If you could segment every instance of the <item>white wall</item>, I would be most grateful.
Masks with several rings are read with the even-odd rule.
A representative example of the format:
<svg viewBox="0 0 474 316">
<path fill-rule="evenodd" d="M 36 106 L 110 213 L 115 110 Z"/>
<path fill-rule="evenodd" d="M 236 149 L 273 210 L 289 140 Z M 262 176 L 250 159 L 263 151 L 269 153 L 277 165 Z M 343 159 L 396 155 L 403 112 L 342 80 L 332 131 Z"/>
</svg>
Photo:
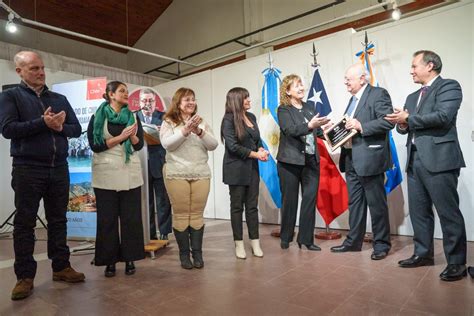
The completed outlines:
<svg viewBox="0 0 474 316">
<path fill-rule="evenodd" d="M 472 30 L 473 6 L 472 2 L 464 2 L 368 30 L 369 39 L 375 43 L 376 51 L 373 59 L 380 85 L 388 89 L 391 95 L 394 106 L 403 106 L 406 96 L 417 88 L 412 82 L 409 72 L 413 52 L 420 49 L 430 49 L 439 53 L 444 63 L 442 76 L 458 80 L 463 88 L 464 100 L 458 116 L 458 133 L 468 168 L 463 168 L 459 180 L 460 206 L 465 218 L 469 241 L 474 239 L 474 218 L 472 214 L 474 193 L 470 188 L 474 186 L 474 150 L 472 144 L 471 134 L 474 130 L 474 109 L 472 97 L 473 79 L 473 37 Z M 207 119 L 212 121 L 215 134 L 219 134 L 220 122 L 224 112 L 225 94 L 231 87 L 242 86 L 249 90 L 252 100 L 252 111 L 259 117 L 261 102 L 261 90 L 263 83 L 262 70 L 267 67 L 267 56 L 261 55 L 244 61 L 155 87 L 166 98 L 170 98 L 178 87 L 187 86 L 196 90 L 196 96 L 199 100 L 199 111 Z M 315 44 L 319 52 L 318 61 L 322 65 L 321 73 L 333 110 L 333 118 L 341 115 L 349 97 L 343 85 L 344 70 L 352 63 L 358 62 L 354 54 L 361 49 L 364 33 L 353 33 L 348 30 L 316 40 Z M 296 73 L 303 77 L 307 87 L 310 83 L 312 75 L 310 52 L 312 48 L 312 42 L 308 42 L 277 51 L 272 53 L 275 66 L 282 71 L 282 76 L 292 73 Z M 392 233 L 412 235 L 412 228 L 408 216 L 406 181 L 389 196 L 390 215 Z M 229 218 L 229 206 L 228 189 L 222 182 L 222 171 L 223 147 L 221 144 L 213 154 L 214 158 L 211 164 L 214 176 L 214 200 L 209 202 L 215 204 L 215 218 Z M 278 212 L 268 203 L 263 189 L 260 204 L 260 210 L 263 222 L 278 222 Z M 404 166 L 406 161 L 405 137 L 393 132 L 401 165 Z M 337 228 L 347 228 L 347 211 L 330 226 Z M 437 223 L 436 236 L 440 237 L 439 223 Z M 322 222 L 318 215 L 317 226 L 322 226 Z M 213 213 L 206 210 L 206 216 Z"/>
</svg>

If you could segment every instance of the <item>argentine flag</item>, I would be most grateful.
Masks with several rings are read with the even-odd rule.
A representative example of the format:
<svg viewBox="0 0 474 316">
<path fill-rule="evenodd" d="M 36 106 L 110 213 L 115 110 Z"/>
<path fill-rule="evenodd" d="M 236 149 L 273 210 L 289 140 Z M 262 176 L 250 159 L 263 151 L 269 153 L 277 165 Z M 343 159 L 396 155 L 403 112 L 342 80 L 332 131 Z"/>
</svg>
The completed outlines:
<svg viewBox="0 0 474 316">
<path fill-rule="evenodd" d="M 277 170 L 276 157 L 278 149 L 280 134 L 280 130 L 277 117 L 277 109 L 279 102 L 279 89 L 281 82 L 280 76 L 281 71 L 275 68 L 271 67 L 266 69 L 262 72 L 265 77 L 265 81 L 262 91 L 262 110 L 259 122 L 259 129 L 264 147 L 270 154 L 267 162 L 263 163 L 259 161 L 259 168 L 260 176 L 264 183 L 276 207 L 281 209 L 281 194 Z"/>
</svg>

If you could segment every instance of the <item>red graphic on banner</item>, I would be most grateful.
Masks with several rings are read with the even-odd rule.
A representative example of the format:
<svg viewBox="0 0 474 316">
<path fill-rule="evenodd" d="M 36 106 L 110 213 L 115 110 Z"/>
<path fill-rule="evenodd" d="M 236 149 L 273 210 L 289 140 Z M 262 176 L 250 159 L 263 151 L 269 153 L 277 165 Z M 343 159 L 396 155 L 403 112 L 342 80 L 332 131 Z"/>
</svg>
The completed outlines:
<svg viewBox="0 0 474 316">
<path fill-rule="evenodd" d="M 87 100 L 95 100 L 103 98 L 103 95 L 105 92 L 107 82 L 105 77 L 101 78 L 98 78 L 87 80 Z"/>
<path fill-rule="evenodd" d="M 142 106 L 146 106 L 154 107 L 156 111 L 165 112 L 166 110 L 165 102 L 158 92 L 152 88 L 140 87 L 131 92 L 128 97 L 129 107 L 130 111 L 136 111 L 140 110 Z M 142 90 L 146 93 L 142 93 L 143 99 L 142 105 L 140 103 L 140 92 Z M 150 104 L 144 101 L 154 99 L 155 100 L 154 104 Z M 148 90 L 149 94 L 146 90 Z"/>
</svg>

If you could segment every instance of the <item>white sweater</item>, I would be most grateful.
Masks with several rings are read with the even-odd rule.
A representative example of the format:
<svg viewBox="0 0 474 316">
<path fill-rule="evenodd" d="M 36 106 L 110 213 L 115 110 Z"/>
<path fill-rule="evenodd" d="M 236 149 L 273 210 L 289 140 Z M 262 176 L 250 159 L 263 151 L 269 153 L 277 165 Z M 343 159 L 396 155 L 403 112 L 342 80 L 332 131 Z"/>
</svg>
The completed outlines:
<svg viewBox="0 0 474 316">
<path fill-rule="evenodd" d="M 206 179 L 211 178 L 211 171 L 208 163 L 208 151 L 212 151 L 217 147 L 218 142 L 214 136 L 211 127 L 203 120 L 199 126 L 203 131 L 204 134 L 200 137 L 192 133 L 187 136 L 183 135 L 184 124 L 177 125 L 167 121 L 163 121 L 160 131 L 161 144 L 166 150 L 166 161 L 164 173 L 165 177 L 169 179 L 184 179 L 189 180 Z"/>
</svg>

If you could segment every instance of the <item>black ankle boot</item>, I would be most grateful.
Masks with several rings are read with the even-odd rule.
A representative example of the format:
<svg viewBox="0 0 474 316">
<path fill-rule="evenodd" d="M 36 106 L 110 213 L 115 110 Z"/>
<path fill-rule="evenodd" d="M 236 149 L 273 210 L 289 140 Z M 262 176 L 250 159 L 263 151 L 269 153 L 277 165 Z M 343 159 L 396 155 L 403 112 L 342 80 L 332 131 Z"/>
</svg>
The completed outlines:
<svg viewBox="0 0 474 316">
<path fill-rule="evenodd" d="M 201 227 L 201 228 L 197 230 L 192 228 L 193 227 L 189 227 L 190 233 L 191 248 L 192 250 L 193 263 L 194 267 L 199 269 L 204 267 L 204 262 L 202 256 L 202 246 L 203 238 L 204 226 Z"/>
<path fill-rule="evenodd" d="M 104 272 L 105 277 L 114 277 L 116 273 L 116 269 L 115 264 L 111 264 L 113 265 L 107 265 Z"/>
<path fill-rule="evenodd" d="M 173 228 L 174 233 L 176 241 L 177 241 L 179 249 L 179 254 L 181 265 L 182 268 L 187 269 L 192 269 L 193 265 L 190 259 L 190 244 L 189 227 L 188 227 L 183 231 L 181 232 Z"/>
<path fill-rule="evenodd" d="M 125 274 L 128 275 L 133 275 L 136 271 L 136 269 L 133 261 L 128 261 L 130 262 L 126 262 L 125 267 Z"/>
</svg>

